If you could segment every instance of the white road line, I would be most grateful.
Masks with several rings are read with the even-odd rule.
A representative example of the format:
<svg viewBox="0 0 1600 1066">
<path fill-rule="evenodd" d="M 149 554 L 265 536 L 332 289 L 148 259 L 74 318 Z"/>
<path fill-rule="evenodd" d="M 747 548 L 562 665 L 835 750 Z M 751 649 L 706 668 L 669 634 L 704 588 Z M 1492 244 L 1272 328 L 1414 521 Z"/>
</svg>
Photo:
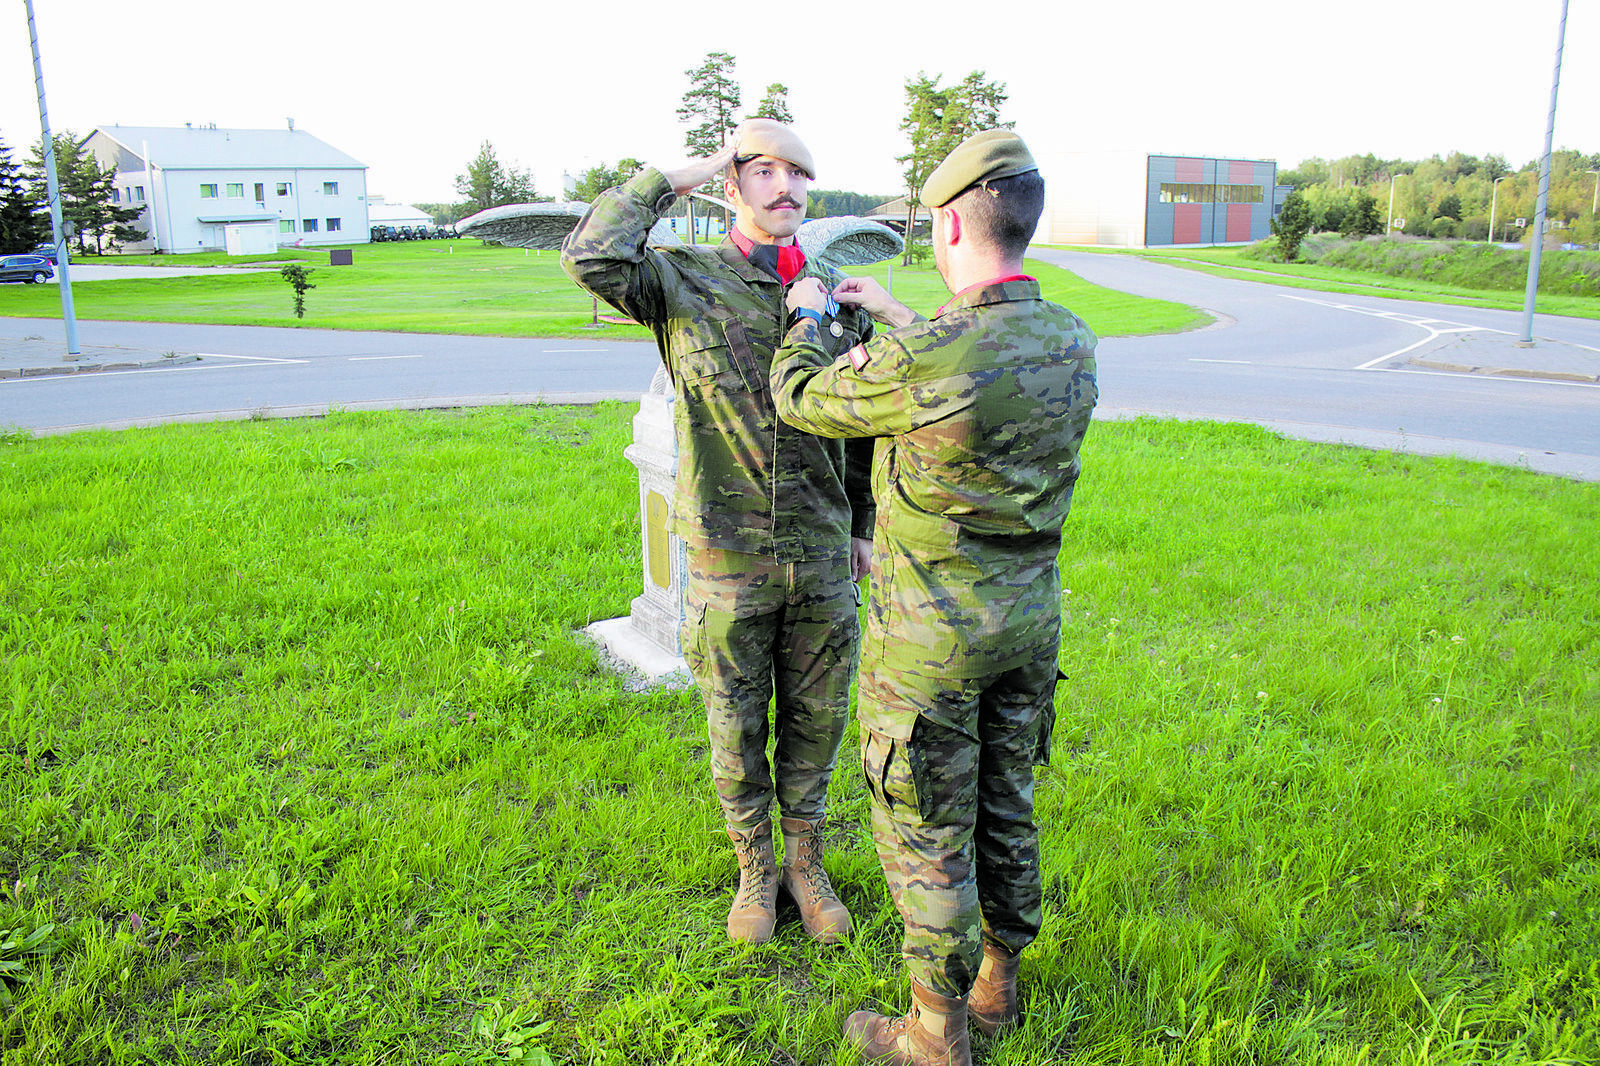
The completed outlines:
<svg viewBox="0 0 1600 1066">
<path fill-rule="evenodd" d="M 1281 294 L 1286 298 L 1415 326 L 1425 331 L 1428 335 L 1414 343 L 1375 358 L 1354 368 L 1358 370 L 1369 370 L 1422 346 L 1445 334 L 1479 332 L 1505 332 L 1482 327 L 1452 322 L 1400 312 L 1367 308 L 1289 294 Z M 1440 323 L 1439 329 L 1429 323 Z"/>
<path fill-rule="evenodd" d="M 411 355 L 382 356 L 370 357 L 348 357 L 348 361 L 375 361 L 388 360 L 419 359 L 423 356 L 419 354 Z"/>
<path fill-rule="evenodd" d="M 301 364 L 309 362 L 309 360 L 278 357 L 265 357 L 242 355 L 227 353 L 202 353 L 194 353 L 199 358 L 221 358 L 245 360 L 260 362 L 282 364 Z"/>
<path fill-rule="evenodd" d="M 29 383 L 36 384 L 46 382 L 85 382 L 117 376 L 181 373 L 257 368 L 260 362 L 279 365 L 306 364 L 311 360 L 229 355 L 214 353 L 195 353 L 205 358 L 246 359 L 253 362 L 243 363 L 200 365 L 190 364 L 168 367 L 149 367 L 124 370 L 112 370 L 77 373 L 33 375 L 0 379 L 0 386 Z"/>
</svg>

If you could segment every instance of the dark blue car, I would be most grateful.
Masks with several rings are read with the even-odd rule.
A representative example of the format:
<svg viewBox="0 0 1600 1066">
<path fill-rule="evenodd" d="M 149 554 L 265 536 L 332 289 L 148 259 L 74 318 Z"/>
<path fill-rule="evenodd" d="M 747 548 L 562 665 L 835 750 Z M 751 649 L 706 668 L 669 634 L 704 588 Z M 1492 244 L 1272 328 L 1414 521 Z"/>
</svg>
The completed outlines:
<svg viewBox="0 0 1600 1066">
<path fill-rule="evenodd" d="M 49 260 L 42 256 L 28 254 L 8 256 L 0 259 L 0 282 L 43 283 L 53 278 L 55 272 Z"/>
</svg>

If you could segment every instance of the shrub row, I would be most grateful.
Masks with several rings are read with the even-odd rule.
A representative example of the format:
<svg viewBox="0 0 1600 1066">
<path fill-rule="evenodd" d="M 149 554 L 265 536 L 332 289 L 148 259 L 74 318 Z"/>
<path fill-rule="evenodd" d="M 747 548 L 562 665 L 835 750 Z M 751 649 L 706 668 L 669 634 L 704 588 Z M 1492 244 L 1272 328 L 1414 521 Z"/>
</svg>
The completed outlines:
<svg viewBox="0 0 1600 1066">
<path fill-rule="evenodd" d="M 1490 244 L 1406 238 L 1347 240 L 1328 233 L 1308 237 L 1300 248 L 1299 261 L 1483 290 L 1517 291 L 1525 288 L 1529 262 L 1528 250 L 1510 249 Z M 1600 296 L 1600 252 L 1549 250 L 1541 258 L 1539 291 L 1553 294 Z M 1244 251 L 1248 257 L 1278 262 L 1276 239 L 1259 242 Z"/>
</svg>

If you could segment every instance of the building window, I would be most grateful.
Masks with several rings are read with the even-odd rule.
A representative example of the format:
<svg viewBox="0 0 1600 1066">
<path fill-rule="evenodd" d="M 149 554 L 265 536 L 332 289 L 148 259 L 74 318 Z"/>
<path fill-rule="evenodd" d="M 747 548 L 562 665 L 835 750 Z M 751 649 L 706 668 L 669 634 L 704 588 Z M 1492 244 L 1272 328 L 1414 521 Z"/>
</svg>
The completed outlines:
<svg viewBox="0 0 1600 1066">
<path fill-rule="evenodd" d="M 276 194 L 281 197 L 291 195 L 292 191 L 292 183 L 286 182 L 278 182 L 276 186 Z"/>
<path fill-rule="evenodd" d="M 254 197 L 256 202 L 260 203 L 264 203 L 265 197 L 265 187 L 264 183 L 254 183 Z"/>
<path fill-rule="evenodd" d="M 218 195 L 218 185 L 214 183 L 200 185 L 200 194 L 201 198 L 216 198 Z"/>
<path fill-rule="evenodd" d="M 1181 204 L 1196 203 L 1264 203 L 1264 187 L 1257 185 L 1223 185 L 1188 183 L 1161 183 L 1160 202 Z"/>
<path fill-rule="evenodd" d="M 293 219 L 279 219 L 279 233 L 294 233 L 294 223 Z"/>
<path fill-rule="evenodd" d="M 302 219 L 302 231 L 310 233 L 318 231 L 318 220 L 314 218 Z"/>
<path fill-rule="evenodd" d="M 326 195 L 338 195 L 339 189 L 337 181 L 325 181 L 323 184 L 323 193 Z"/>
<path fill-rule="evenodd" d="M 132 200 L 135 202 L 145 202 L 145 194 L 144 187 L 140 186 L 135 186 L 132 190 Z"/>
<path fill-rule="evenodd" d="M 114 187 L 111 190 L 111 202 L 120 202 L 121 198 L 120 191 Z"/>
<path fill-rule="evenodd" d="M 326 218 L 326 230 L 329 232 L 336 232 L 341 230 L 341 218 Z"/>
<path fill-rule="evenodd" d="M 244 195 L 244 183 L 227 183 L 227 196 L 230 198 L 237 198 L 242 199 Z"/>
</svg>

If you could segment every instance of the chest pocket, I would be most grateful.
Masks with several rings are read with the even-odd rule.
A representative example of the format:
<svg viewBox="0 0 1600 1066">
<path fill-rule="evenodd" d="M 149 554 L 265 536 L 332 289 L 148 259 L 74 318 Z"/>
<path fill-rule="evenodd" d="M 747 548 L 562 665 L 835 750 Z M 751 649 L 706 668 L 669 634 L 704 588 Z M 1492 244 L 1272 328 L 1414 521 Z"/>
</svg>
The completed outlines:
<svg viewBox="0 0 1600 1066">
<path fill-rule="evenodd" d="M 734 318 L 701 320 L 694 322 L 690 328 L 678 360 L 678 371 L 687 386 L 708 389 L 764 392 L 768 389 L 767 371 L 760 367 L 751 347 L 743 324 Z"/>
</svg>

